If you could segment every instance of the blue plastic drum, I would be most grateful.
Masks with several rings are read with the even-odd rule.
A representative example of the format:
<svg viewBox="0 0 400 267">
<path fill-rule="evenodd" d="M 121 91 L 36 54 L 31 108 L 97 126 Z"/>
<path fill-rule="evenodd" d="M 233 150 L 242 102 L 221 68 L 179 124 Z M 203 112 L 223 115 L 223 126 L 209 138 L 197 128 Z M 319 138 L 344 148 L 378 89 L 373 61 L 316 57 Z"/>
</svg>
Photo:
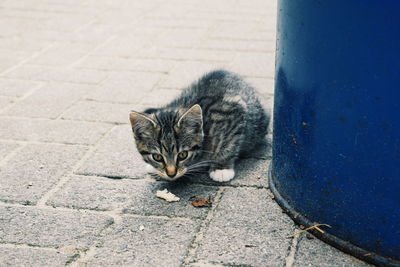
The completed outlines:
<svg viewBox="0 0 400 267">
<path fill-rule="evenodd" d="M 273 144 L 273 161 L 271 171 L 270 186 L 281 206 L 299 223 L 310 226 L 317 222 L 331 225 L 324 234 L 314 231 L 317 236 L 329 243 L 364 260 L 383 266 L 400 266 L 400 1 L 326 0 L 322 1 L 300 0 L 280 0 L 278 8 L 278 22 Z"/>
</svg>

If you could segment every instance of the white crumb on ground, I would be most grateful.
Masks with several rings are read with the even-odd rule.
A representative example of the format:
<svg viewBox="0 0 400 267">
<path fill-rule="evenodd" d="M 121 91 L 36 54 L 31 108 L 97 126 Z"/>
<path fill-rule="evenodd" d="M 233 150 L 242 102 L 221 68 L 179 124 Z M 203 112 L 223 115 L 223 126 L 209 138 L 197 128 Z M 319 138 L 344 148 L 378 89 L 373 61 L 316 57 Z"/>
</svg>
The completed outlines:
<svg viewBox="0 0 400 267">
<path fill-rule="evenodd" d="M 170 192 L 166 189 L 162 190 L 157 190 L 156 195 L 159 198 L 166 200 L 168 202 L 173 202 L 180 201 L 180 198 L 176 196 Z"/>
</svg>

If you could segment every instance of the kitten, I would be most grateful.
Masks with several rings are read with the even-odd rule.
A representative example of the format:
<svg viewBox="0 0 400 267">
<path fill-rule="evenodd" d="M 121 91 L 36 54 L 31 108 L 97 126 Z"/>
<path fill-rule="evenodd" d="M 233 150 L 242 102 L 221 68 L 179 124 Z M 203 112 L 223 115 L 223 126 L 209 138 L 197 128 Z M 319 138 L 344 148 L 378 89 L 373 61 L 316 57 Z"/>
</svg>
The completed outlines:
<svg viewBox="0 0 400 267">
<path fill-rule="evenodd" d="M 221 69 L 207 74 L 184 90 L 178 98 L 162 108 L 151 108 L 141 113 L 137 112 L 130 113 L 130 120 L 137 148 L 143 158 L 151 167 L 156 174 L 163 179 L 174 180 L 185 175 L 189 176 L 208 169 L 210 178 L 219 182 L 225 182 L 235 178 L 234 165 L 239 156 L 250 153 L 264 141 L 269 121 L 269 115 L 265 112 L 256 96 L 255 90 L 236 74 Z"/>
</svg>

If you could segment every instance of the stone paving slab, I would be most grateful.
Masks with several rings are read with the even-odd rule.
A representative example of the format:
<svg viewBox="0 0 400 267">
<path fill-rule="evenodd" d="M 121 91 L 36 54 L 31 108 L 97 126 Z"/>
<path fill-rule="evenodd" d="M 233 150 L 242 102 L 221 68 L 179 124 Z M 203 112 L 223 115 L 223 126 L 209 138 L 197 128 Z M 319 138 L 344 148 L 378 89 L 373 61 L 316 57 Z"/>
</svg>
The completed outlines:
<svg viewBox="0 0 400 267">
<path fill-rule="evenodd" d="M 9 105 L 15 101 L 15 99 L 11 97 L 0 96 L 0 110 L 7 107 Z"/>
<path fill-rule="evenodd" d="M 145 164 L 142 159 L 141 155 L 137 151 L 130 125 L 122 125 L 114 128 L 110 134 L 105 139 L 100 142 L 92 156 L 87 159 L 77 171 L 77 174 L 90 175 L 95 175 L 120 178 L 124 177 L 137 178 L 143 177 L 146 173 L 145 168 Z"/>
<path fill-rule="evenodd" d="M 232 64 L 231 69 L 236 72 L 244 76 L 257 77 L 270 78 L 270 79 L 274 77 L 274 62 L 269 59 L 273 56 L 273 53 L 250 52 L 252 53 L 242 53 L 237 56 Z"/>
<path fill-rule="evenodd" d="M 236 178 L 228 183 L 232 185 L 249 186 L 264 187 L 268 187 L 268 172 L 270 164 L 270 160 L 262 160 L 251 158 L 249 159 L 244 159 L 239 162 L 236 169 Z"/>
<path fill-rule="evenodd" d="M 22 96 L 31 90 L 37 87 L 42 84 L 40 82 L 28 81 L 5 79 L 0 78 L 0 95 L 14 97 L 18 97 Z"/>
<path fill-rule="evenodd" d="M 119 71 L 117 70 L 126 71 L 134 71 L 151 72 L 155 72 L 168 73 L 172 69 L 175 64 L 175 62 L 171 60 L 156 59 L 140 58 L 126 58 L 116 57 L 94 56 L 90 56 L 76 66 L 82 68 L 96 69 L 114 71 Z M 132 56 L 132 53 L 129 55 Z"/>
<path fill-rule="evenodd" d="M 249 83 L 255 88 L 256 88 L 259 93 L 263 95 L 267 95 L 270 97 L 268 98 L 273 98 L 274 90 L 274 80 L 269 78 L 248 77 L 247 77 L 245 77 L 245 80 Z"/>
<path fill-rule="evenodd" d="M 65 266 L 66 263 L 74 258 L 76 254 L 74 253 L 62 252 L 55 250 L 39 248 L 29 247 L 4 247 L 0 245 L 0 266 L 30 266 L 34 267 L 49 266 Z"/>
<path fill-rule="evenodd" d="M 294 266 L 297 267 L 310 266 L 321 267 L 344 266 L 353 267 L 357 266 L 364 267 L 372 266 L 357 259 L 349 255 L 347 255 L 333 247 L 317 239 L 311 235 L 307 234 L 302 236 L 299 240 L 298 247 L 295 256 Z"/>
<path fill-rule="evenodd" d="M 0 160 L 5 157 L 12 151 L 16 149 L 19 145 L 15 143 L 1 142 L 0 143 Z"/>
<path fill-rule="evenodd" d="M 96 122 L 108 122 L 124 124 L 129 124 L 129 113 L 133 110 L 141 111 L 145 109 L 145 107 L 139 104 L 128 104 L 106 103 L 100 103 L 95 101 L 81 100 L 70 107 L 65 111 L 63 113 L 61 117 L 62 119 L 75 120 L 89 121 Z"/>
<path fill-rule="evenodd" d="M 81 159 L 87 150 L 86 148 L 82 147 L 62 145 L 56 145 L 45 144 L 41 145 L 27 145 L 16 153 L 0 171 L 1 182 L 0 185 L 0 199 L 9 202 L 17 202 L 31 205 L 35 203 L 50 189 L 61 179 L 66 172 L 70 171 L 73 166 Z"/>
<path fill-rule="evenodd" d="M 72 43 L 63 43 L 52 47 L 47 50 L 43 53 L 36 57 L 28 61 L 28 64 L 38 65 L 55 66 L 67 66 L 72 64 L 76 62 L 95 48 L 95 44 L 71 42 Z"/>
<path fill-rule="evenodd" d="M 110 77 L 93 90 L 87 95 L 87 99 L 105 102 L 128 103 L 137 103 L 144 98 L 149 91 L 157 84 L 162 77 L 162 75 L 158 73 L 149 73 L 127 72 L 118 72 L 110 75 Z"/>
<path fill-rule="evenodd" d="M 181 264 L 197 227 L 198 223 L 190 220 L 171 220 L 160 218 L 124 217 L 122 223 L 117 226 L 110 234 L 106 236 L 103 245 L 97 249 L 93 258 L 88 262 L 88 266 L 147 266 L 151 267 L 156 266 L 181 266 Z"/>
<path fill-rule="evenodd" d="M 236 57 L 236 52 L 226 51 L 215 51 L 207 49 L 197 49 L 183 48 L 165 48 L 160 51 L 159 57 L 161 58 L 175 60 L 203 61 L 222 62 L 229 62 Z"/>
<path fill-rule="evenodd" d="M 0 72 L 6 71 L 15 65 L 19 64 L 25 58 L 29 55 L 29 53 L 22 51 L 7 51 L 6 53 L 2 52 L 0 52 Z"/>
<path fill-rule="evenodd" d="M 76 249 L 88 249 L 98 237 L 101 231 L 108 226 L 113 223 L 113 219 L 109 216 L 93 214 L 75 211 L 40 209 L 29 207 L 0 206 L 0 243 L 25 244 L 33 246 L 38 246 L 59 248 L 66 247 L 72 247 Z"/>
<path fill-rule="evenodd" d="M 13 116 L 28 117 L 34 117 L 55 119 L 65 110 L 87 93 L 91 88 L 90 86 L 86 85 L 67 83 L 50 83 L 47 85 L 38 89 L 35 93 L 20 101 L 11 108 L 7 110 L 4 114 Z"/>
<path fill-rule="evenodd" d="M 0 118 L 0 138 L 6 139 L 17 140 L 42 141 L 47 142 L 55 142 L 73 144 L 95 144 L 103 134 L 109 130 L 112 126 L 108 124 L 89 122 L 83 122 L 60 120 L 34 119 Z"/>
<path fill-rule="evenodd" d="M 67 82 L 89 84 L 97 84 L 104 80 L 108 77 L 109 73 L 105 71 L 99 70 L 69 68 L 59 67 L 61 68 L 54 67 L 50 67 L 46 65 L 25 65 L 6 73 L 1 77 L 16 79 L 38 81 L 49 81 Z"/>
<path fill-rule="evenodd" d="M 206 232 L 203 240 L 198 251 L 197 260 L 206 260 L 215 263 L 221 263 L 229 265 L 260 266 L 283 266 L 291 241 L 289 237 L 295 229 L 294 224 L 287 216 L 282 216 L 282 209 L 269 197 L 266 189 L 244 189 L 240 188 L 232 189 L 226 189 Z"/>
<path fill-rule="evenodd" d="M 177 97 L 181 94 L 182 90 L 172 89 L 155 89 L 145 95 L 147 96 L 141 100 L 140 103 L 145 106 L 150 107 L 160 107 L 165 105 L 171 102 Z"/>
<path fill-rule="evenodd" d="M 113 179 L 101 177 L 79 176 L 72 176 L 68 182 L 48 200 L 47 204 L 52 206 L 84 209 L 103 210 L 114 210 L 119 209 L 126 213 L 146 215 L 176 216 L 202 218 L 206 216 L 209 208 L 196 208 L 191 205 L 191 201 L 189 201 L 192 196 L 209 197 L 214 197 L 218 188 L 181 183 L 167 184 L 169 183 L 144 180 L 118 179 Z M 178 202 L 170 203 L 160 199 L 155 196 L 157 190 L 162 190 L 166 188 L 177 196 L 182 199 Z"/>
<path fill-rule="evenodd" d="M 173 183 L 153 183 L 142 186 L 140 195 L 135 195 L 130 202 L 124 212 L 128 213 L 148 215 L 179 216 L 185 217 L 204 218 L 210 209 L 208 207 L 198 208 L 192 206 L 191 202 L 191 198 L 195 196 L 214 199 L 218 188 L 212 187 L 193 185 L 189 183 L 181 182 L 177 182 Z M 163 190 L 166 189 L 180 198 L 180 202 L 172 202 L 170 203 L 156 197 L 155 196 L 157 190 Z"/>
<path fill-rule="evenodd" d="M 188 62 L 181 62 L 177 63 L 174 69 L 170 71 L 168 76 L 167 76 L 159 83 L 160 87 L 167 88 L 173 88 L 178 89 L 185 88 L 201 76 L 208 72 L 213 70 L 226 68 L 230 65 L 228 63 L 216 62 L 186 61 Z"/>
</svg>

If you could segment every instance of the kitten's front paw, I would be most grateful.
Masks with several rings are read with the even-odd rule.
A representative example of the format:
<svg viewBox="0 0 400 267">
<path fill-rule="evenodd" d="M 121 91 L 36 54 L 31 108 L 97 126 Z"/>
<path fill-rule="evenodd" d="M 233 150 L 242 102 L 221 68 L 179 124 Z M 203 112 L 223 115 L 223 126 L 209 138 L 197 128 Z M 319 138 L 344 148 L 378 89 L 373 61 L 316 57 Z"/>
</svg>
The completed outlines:
<svg viewBox="0 0 400 267">
<path fill-rule="evenodd" d="M 218 182 L 225 182 L 229 181 L 234 178 L 235 173 L 233 169 L 224 169 L 220 170 L 215 170 L 209 173 L 211 179 Z"/>
</svg>

